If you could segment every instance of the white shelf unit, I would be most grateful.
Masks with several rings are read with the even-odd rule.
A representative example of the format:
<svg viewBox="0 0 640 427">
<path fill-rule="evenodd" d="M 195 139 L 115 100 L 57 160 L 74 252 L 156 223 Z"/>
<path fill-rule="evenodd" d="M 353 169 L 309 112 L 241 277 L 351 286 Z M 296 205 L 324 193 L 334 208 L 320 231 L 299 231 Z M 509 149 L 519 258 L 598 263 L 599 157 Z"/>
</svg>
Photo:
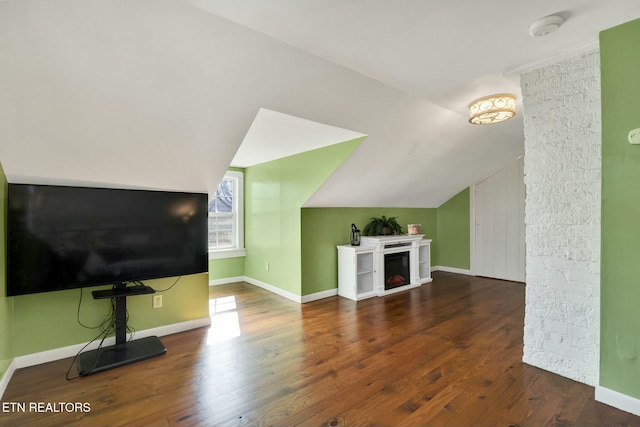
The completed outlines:
<svg viewBox="0 0 640 427">
<path fill-rule="evenodd" d="M 374 296 L 381 296 L 417 287 L 424 283 L 431 282 L 430 239 L 423 239 L 424 235 L 414 235 L 410 236 L 387 236 L 361 237 L 362 246 L 338 245 L 338 294 L 356 301 Z M 386 290 L 384 285 L 385 254 L 409 251 L 410 263 L 410 281 L 407 285 Z"/>
<path fill-rule="evenodd" d="M 425 240 L 420 241 L 418 256 L 418 268 L 419 280 L 421 284 L 424 283 L 431 282 L 432 280 L 431 276 L 430 247 L 431 240 Z"/>
<path fill-rule="evenodd" d="M 374 274 L 373 265 L 373 252 L 363 252 L 358 254 L 357 255 L 357 293 L 361 294 L 373 291 L 373 272 Z"/>
<path fill-rule="evenodd" d="M 338 247 L 338 295 L 355 300 L 359 300 L 371 297 L 376 295 L 374 283 L 375 274 L 374 263 L 374 247 L 342 245 Z"/>
</svg>

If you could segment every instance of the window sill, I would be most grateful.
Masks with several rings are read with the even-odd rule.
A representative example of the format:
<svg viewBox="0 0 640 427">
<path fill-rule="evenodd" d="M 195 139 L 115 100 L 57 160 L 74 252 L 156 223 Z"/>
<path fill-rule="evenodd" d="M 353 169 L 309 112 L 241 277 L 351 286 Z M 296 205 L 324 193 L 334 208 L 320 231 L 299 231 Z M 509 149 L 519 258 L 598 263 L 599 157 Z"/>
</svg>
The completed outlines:
<svg viewBox="0 0 640 427">
<path fill-rule="evenodd" d="M 246 249 L 242 248 L 233 248 L 235 249 L 213 250 L 209 250 L 209 259 L 222 259 L 229 258 L 242 257 L 246 256 Z"/>
</svg>

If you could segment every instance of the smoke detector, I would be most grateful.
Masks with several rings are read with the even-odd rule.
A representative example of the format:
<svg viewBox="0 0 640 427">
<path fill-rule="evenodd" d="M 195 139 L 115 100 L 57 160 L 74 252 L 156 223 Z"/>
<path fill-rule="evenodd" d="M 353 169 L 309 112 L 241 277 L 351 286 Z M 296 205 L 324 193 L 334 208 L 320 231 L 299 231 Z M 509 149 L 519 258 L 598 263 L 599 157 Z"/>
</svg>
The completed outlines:
<svg viewBox="0 0 640 427">
<path fill-rule="evenodd" d="M 549 34 L 555 31 L 560 27 L 564 20 L 561 16 L 555 15 L 551 15 L 540 19 L 536 21 L 530 26 L 529 30 L 529 34 L 534 37 L 541 37 Z"/>
</svg>

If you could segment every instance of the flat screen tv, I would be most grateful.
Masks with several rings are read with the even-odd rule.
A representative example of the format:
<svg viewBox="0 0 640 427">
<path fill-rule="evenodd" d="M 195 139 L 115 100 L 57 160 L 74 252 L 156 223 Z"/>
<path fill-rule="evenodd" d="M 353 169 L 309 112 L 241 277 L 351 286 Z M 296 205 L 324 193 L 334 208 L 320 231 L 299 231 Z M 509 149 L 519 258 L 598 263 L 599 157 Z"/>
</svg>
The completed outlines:
<svg viewBox="0 0 640 427">
<path fill-rule="evenodd" d="M 8 188 L 7 257 L 7 295 L 11 296 L 109 284 L 118 285 L 129 282 L 207 272 L 208 268 L 207 241 L 207 194 L 195 193 L 24 184 L 9 183 Z"/>
</svg>

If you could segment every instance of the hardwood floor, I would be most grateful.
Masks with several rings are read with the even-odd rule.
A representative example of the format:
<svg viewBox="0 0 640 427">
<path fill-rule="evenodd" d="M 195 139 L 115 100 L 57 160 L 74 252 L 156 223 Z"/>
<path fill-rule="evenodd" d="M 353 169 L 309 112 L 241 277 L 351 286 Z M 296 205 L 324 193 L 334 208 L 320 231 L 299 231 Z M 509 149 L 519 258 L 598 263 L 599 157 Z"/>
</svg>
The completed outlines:
<svg viewBox="0 0 640 427">
<path fill-rule="evenodd" d="M 0 425 L 32 426 L 37 425 L 90 426 L 138 425 L 221 426 L 535 426 L 551 425 L 566 426 L 640 425 L 640 418 L 593 401 L 593 388 L 521 363 L 525 287 L 521 284 L 440 272 L 434 274 L 434 283 L 386 297 L 354 302 L 337 296 L 301 305 L 244 283 L 213 287 L 210 293 L 212 326 L 161 338 L 168 350 L 164 356 L 71 381 L 64 380 L 71 358 L 16 371 L 3 397 L 3 403 L 26 403 L 26 411 L 0 412 Z M 87 402 L 90 412 L 29 412 L 29 403 Z"/>
</svg>

